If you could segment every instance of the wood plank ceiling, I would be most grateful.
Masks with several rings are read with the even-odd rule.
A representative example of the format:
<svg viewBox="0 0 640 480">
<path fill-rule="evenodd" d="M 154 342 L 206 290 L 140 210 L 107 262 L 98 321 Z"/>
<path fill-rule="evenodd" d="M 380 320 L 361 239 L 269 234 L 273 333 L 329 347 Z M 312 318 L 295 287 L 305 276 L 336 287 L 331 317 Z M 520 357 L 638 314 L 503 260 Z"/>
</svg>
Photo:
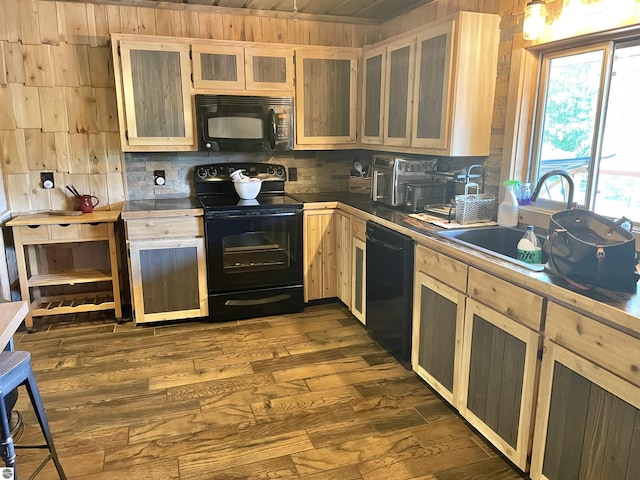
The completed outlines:
<svg viewBox="0 0 640 480">
<path fill-rule="evenodd" d="M 382 22 L 403 14 L 417 7 L 430 3 L 436 0 L 146 0 L 145 4 L 162 3 L 171 3 L 206 6 L 260 10 L 292 13 L 296 4 L 298 14 L 307 15 L 323 15 L 349 17 L 356 23 L 360 21 L 369 22 Z M 112 3 L 108 0 L 104 3 Z M 126 1 L 119 3 L 130 3 Z"/>
</svg>

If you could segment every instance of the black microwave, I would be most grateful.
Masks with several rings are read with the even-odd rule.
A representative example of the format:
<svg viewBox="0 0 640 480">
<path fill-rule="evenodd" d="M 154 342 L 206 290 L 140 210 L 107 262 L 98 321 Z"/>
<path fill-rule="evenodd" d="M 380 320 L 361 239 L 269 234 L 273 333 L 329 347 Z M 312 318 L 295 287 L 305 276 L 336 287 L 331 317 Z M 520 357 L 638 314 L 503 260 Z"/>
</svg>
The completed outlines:
<svg viewBox="0 0 640 480">
<path fill-rule="evenodd" d="M 265 152 L 291 150 L 294 146 L 294 128 L 293 97 L 283 97 L 217 95 L 196 94 L 195 99 L 199 151 Z"/>
</svg>

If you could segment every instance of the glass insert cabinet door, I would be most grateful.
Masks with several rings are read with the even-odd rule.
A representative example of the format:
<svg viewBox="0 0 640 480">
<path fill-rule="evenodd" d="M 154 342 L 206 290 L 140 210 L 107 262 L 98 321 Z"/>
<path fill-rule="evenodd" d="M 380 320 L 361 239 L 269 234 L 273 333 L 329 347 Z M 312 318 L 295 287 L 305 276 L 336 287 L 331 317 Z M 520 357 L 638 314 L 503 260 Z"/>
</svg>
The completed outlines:
<svg viewBox="0 0 640 480">
<path fill-rule="evenodd" d="M 194 141 L 189 52 L 189 45 L 153 42 L 120 41 L 120 48 L 123 89 L 128 145 L 193 145 Z"/>
</svg>

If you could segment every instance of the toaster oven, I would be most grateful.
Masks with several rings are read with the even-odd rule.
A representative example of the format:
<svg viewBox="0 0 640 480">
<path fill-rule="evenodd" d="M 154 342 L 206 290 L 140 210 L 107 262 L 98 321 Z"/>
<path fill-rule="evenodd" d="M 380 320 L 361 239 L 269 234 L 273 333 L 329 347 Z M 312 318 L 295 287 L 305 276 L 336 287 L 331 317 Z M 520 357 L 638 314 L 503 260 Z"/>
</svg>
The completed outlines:
<svg viewBox="0 0 640 480">
<path fill-rule="evenodd" d="M 406 201 L 406 186 L 411 183 L 418 183 L 429 179 L 429 173 L 432 169 L 437 159 L 418 159 L 402 158 L 391 155 L 377 154 L 373 156 L 372 165 L 372 200 L 381 203 L 391 206 L 404 206 Z"/>
</svg>

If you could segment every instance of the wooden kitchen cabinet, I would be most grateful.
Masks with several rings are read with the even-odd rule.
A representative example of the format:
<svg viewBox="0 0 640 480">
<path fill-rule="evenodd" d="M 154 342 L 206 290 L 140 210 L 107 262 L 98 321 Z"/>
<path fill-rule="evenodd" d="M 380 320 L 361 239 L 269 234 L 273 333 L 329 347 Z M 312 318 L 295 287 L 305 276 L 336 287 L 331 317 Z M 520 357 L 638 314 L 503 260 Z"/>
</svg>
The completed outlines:
<svg viewBox="0 0 640 480">
<path fill-rule="evenodd" d="M 499 16 L 467 12 L 459 12 L 458 16 L 450 21 L 426 30 L 417 35 L 416 76 L 414 93 L 412 147 L 427 148 L 429 153 L 453 156 L 469 155 L 473 156 L 489 154 L 491 126 L 496 79 L 497 57 L 499 38 Z"/>
<path fill-rule="evenodd" d="M 523 471 L 527 470 L 528 456 L 531 451 L 531 437 L 534 408 L 537 397 L 537 379 L 539 368 L 539 357 L 542 337 L 540 333 L 544 300 L 541 296 L 486 273 L 469 267 L 468 294 L 465 316 L 462 365 L 460 413 L 509 459 Z"/>
<path fill-rule="evenodd" d="M 531 471 L 531 479 L 561 480 L 572 478 L 583 480 L 633 479 L 637 477 L 640 470 L 640 373 L 636 367 L 636 361 L 640 356 L 640 340 L 591 318 L 550 302 L 547 313 L 547 333 L 540 380 L 540 390 L 534 437 Z"/>
<path fill-rule="evenodd" d="M 453 156 L 488 156 L 496 78 L 500 18 L 496 15 L 471 12 L 459 12 L 454 15 L 371 46 L 364 49 L 364 65 L 363 144 L 381 146 L 383 150 L 397 150 L 427 154 Z M 382 140 L 376 136 L 376 103 L 372 97 L 375 89 L 375 73 L 378 62 L 383 64 L 384 84 L 380 101 L 384 106 L 381 120 L 384 133 Z M 380 53 L 386 48 L 385 55 Z"/>
<path fill-rule="evenodd" d="M 352 280 L 351 289 L 351 312 L 361 323 L 366 325 L 366 222 L 356 217 L 351 217 L 351 230 L 352 234 L 351 243 Z"/>
<path fill-rule="evenodd" d="M 350 217 L 332 208 L 304 210 L 304 294 L 305 301 L 337 297 L 349 307 L 351 301 L 351 236 Z"/>
<path fill-rule="evenodd" d="M 336 266 L 332 263 L 334 259 L 332 221 L 333 209 L 308 210 L 304 209 L 304 301 L 335 297 L 336 291 L 332 270 Z"/>
<path fill-rule="evenodd" d="M 289 96 L 293 94 L 294 84 L 294 47 L 285 46 L 252 44 L 248 47 L 245 43 L 215 42 L 209 42 L 205 43 L 192 43 L 194 86 L 196 90 L 211 89 L 218 93 L 237 94 L 260 93 L 264 94 L 269 92 Z"/>
<path fill-rule="evenodd" d="M 123 151 L 144 151 L 195 150 L 195 140 L 191 76 L 190 47 L 187 43 L 171 42 L 170 38 L 161 37 L 145 39 L 135 35 L 121 35 L 113 34 L 112 42 L 120 132 Z"/>
<path fill-rule="evenodd" d="M 361 50 L 353 48 L 304 47 L 297 48 L 295 53 L 296 99 L 296 144 L 301 148 L 329 148 L 350 146 L 355 147 L 357 139 L 356 133 L 357 127 L 356 123 L 358 102 L 357 95 L 357 65 Z"/>
<path fill-rule="evenodd" d="M 412 356 L 412 369 L 446 400 L 456 408 L 460 407 L 460 381 L 462 358 L 462 345 L 466 299 L 467 266 L 451 258 L 420 245 L 416 246 L 416 271 L 414 285 Z"/>
<path fill-rule="evenodd" d="M 135 323 L 143 323 L 208 316 L 208 308 L 203 217 L 188 216 L 142 218 L 125 221 L 133 312 Z"/>
<path fill-rule="evenodd" d="M 365 47 L 363 51 L 363 68 L 362 107 L 363 109 L 361 117 L 361 143 L 366 144 L 382 144 L 383 141 L 385 93 L 385 71 L 387 55 L 387 46 L 372 48 Z"/>
<path fill-rule="evenodd" d="M 391 43 L 387 47 L 387 64 L 385 70 L 384 125 L 383 143 L 387 145 L 400 146 L 411 146 L 411 122 L 415 59 L 415 40 L 414 36 Z"/>
<path fill-rule="evenodd" d="M 352 268 L 351 255 L 351 219 L 350 215 L 344 213 L 339 210 L 335 210 L 332 216 L 332 229 L 335 233 L 334 237 L 335 267 L 334 271 L 336 288 L 336 296 L 349 308 L 351 304 Z"/>
<path fill-rule="evenodd" d="M 413 120 L 413 135 L 412 146 L 427 147 L 442 149 L 447 148 L 449 129 L 447 120 L 449 113 L 449 100 L 451 96 L 452 79 L 451 74 L 453 59 L 452 43 L 456 22 L 452 21 L 430 29 L 417 35 L 416 40 L 417 49 L 416 80 L 413 84 L 415 104 L 412 110 Z"/>
<path fill-rule="evenodd" d="M 361 142 L 365 144 L 380 145 L 411 146 L 411 132 L 412 104 L 415 63 L 415 34 L 381 46 L 365 48 L 363 54 L 363 70 L 362 135 Z"/>
<path fill-rule="evenodd" d="M 107 310 L 113 309 L 117 322 L 122 319 L 118 270 L 118 255 L 113 223 L 120 217 L 120 211 L 103 211 L 73 216 L 60 216 L 44 214 L 22 214 L 6 223 L 13 228 L 17 266 L 22 299 L 29 302 L 29 311 L 25 318 L 25 325 L 28 331 L 33 331 L 33 317 Z"/>
<path fill-rule="evenodd" d="M 193 80 L 194 88 L 199 89 L 206 88 L 228 90 L 245 90 L 245 73 L 244 50 L 241 46 L 234 46 L 215 44 L 194 44 L 191 46 L 193 65 Z"/>
</svg>

